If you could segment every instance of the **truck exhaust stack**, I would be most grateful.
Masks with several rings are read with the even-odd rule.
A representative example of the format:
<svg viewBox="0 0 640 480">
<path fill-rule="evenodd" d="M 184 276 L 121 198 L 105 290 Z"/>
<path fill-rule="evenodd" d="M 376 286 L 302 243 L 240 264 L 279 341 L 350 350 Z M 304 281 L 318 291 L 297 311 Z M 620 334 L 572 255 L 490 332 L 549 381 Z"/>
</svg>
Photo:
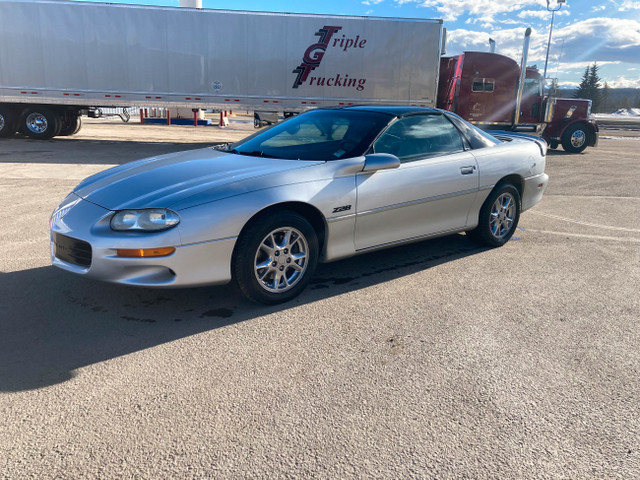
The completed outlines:
<svg viewBox="0 0 640 480">
<path fill-rule="evenodd" d="M 524 41 L 523 48 L 522 60 L 520 68 L 520 76 L 518 86 L 514 119 L 514 128 L 516 128 L 519 122 L 520 118 L 520 112 L 526 72 L 526 66 L 530 42 L 531 28 L 527 28 Z"/>
</svg>

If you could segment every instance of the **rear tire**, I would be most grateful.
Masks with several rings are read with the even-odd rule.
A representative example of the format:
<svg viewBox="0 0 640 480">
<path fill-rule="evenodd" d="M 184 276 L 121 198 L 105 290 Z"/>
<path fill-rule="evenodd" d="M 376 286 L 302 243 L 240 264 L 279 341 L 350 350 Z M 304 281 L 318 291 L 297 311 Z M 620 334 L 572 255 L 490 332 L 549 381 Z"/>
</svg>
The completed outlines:
<svg viewBox="0 0 640 480">
<path fill-rule="evenodd" d="M 580 153 L 585 150 L 589 142 L 590 133 L 584 125 L 579 124 L 575 124 L 566 129 L 562 136 L 561 142 L 564 150 L 569 153 Z"/>
<path fill-rule="evenodd" d="M 299 295 L 309 283 L 317 265 L 319 247 L 316 232 L 305 218 L 295 212 L 283 211 L 263 216 L 251 223 L 241 235 L 236 246 L 232 263 L 232 275 L 238 288 L 251 301 L 266 304 L 277 304 L 288 301 Z"/>
<path fill-rule="evenodd" d="M 0 107 L 0 137 L 4 138 L 12 136 L 16 133 L 16 118 L 13 112 L 8 109 L 4 107 Z"/>
<path fill-rule="evenodd" d="M 68 119 L 62 123 L 62 126 L 58 134 L 58 135 L 63 136 L 68 136 L 76 134 L 80 129 L 82 125 L 81 118 L 76 115 L 72 115 L 66 118 Z"/>
<path fill-rule="evenodd" d="M 36 107 L 29 107 L 22 116 L 22 128 L 26 135 L 34 139 L 43 140 L 49 139 L 58 134 L 61 128 L 61 121 L 58 115 L 46 108 Z"/>
<path fill-rule="evenodd" d="M 477 243 L 492 247 L 499 247 L 505 244 L 511 238 L 517 227 L 520 215 L 521 207 L 521 201 L 519 192 L 512 184 L 504 184 L 494 190 L 488 197 L 480 210 L 479 223 L 477 227 L 467 233 L 471 240 Z"/>
</svg>

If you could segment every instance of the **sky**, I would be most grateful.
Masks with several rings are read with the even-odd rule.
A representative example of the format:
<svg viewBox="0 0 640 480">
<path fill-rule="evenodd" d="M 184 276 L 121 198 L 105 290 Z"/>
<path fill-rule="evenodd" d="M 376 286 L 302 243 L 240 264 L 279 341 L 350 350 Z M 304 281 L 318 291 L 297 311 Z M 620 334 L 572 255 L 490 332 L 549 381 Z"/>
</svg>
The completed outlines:
<svg viewBox="0 0 640 480">
<path fill-rule="evenodd" d="M 520 61 L 525 29 L 532 28 L 528 65 L 536 65 L 543 72 L 552 13 L 547 10 L 547 0 L 324 0 L 320 2 L 281 0 L 260 1 L 256 0 L 202 0 L 203 8 L 260 11 L 390 17 L 443 19 L 447 34 L 447 55 L 453 55 L 468 51 L 489 51 L 489 38 L 496 41 L 496 52 Z M 579 84 L 586 67 L 598 63 L 600 79 L 612 88 L 640 88 L 640 0 L 567 0 L 561 5 L 555 0 L 549 0 L 549 8 L 559 8 L 555 15 L 546 77 L 557 78 L 561 87 L 574 87 Z M 113 0 L 109 3 L 121 3 L 168 6 L 179 6 L 179 0 Z"/>
</svg>

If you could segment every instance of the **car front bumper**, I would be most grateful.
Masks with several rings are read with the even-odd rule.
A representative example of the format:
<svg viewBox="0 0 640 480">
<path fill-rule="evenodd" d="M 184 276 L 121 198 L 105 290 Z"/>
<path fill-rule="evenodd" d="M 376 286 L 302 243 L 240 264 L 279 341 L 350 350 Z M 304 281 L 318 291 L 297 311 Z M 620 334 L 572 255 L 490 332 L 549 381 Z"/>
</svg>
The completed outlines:
<svg viewBox="0 0 640 480">
<path fill-rule="evenodd" d="M 182 245 L 178 228 L 155 233 L 117 232 L 110 229 L 109 221 L 113 212 L 71 195 L 52 215 L 50 240 L 52 264 L 61 269 L 90 278 L 114 283 L 157 288 L 188 287 L 228 283 L 231 279 L 230 266 L 236 237 L 211 240 Z M 118 249 L 143 249 L 175 246 L 175 251 L 168 256 L 134 258 L 118 256 Z"/>
</svg>

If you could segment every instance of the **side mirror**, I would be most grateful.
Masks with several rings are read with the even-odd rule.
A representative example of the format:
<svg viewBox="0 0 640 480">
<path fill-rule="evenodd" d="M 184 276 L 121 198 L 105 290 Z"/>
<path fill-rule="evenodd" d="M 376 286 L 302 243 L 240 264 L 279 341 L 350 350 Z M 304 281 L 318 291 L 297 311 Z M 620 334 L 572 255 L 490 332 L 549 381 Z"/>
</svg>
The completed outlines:
<svg viewBox="0 0 640 480">
<path fill-rule="evenodd" d="M 372 172 L 380 170 L 393 169 L 398 168 L 401 163 L 398 157 L 394 155 L 386 153 L 377 153 L 375 154 L 370 154 L 365 156 L 365 163 L 362 172 Z"/>
</svg>

